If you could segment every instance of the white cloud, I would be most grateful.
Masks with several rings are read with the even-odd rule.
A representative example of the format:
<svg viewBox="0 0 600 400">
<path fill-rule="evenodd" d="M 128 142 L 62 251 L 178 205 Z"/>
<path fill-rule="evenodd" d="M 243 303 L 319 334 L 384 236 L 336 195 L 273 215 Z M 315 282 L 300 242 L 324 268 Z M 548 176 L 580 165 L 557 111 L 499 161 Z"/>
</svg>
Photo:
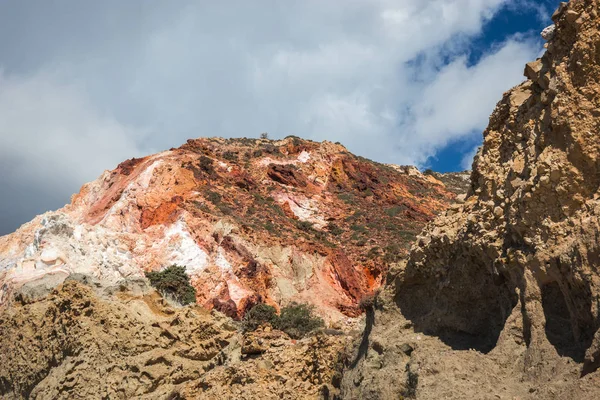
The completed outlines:
<svg viewBox="0 0 600 400">
<path fill-rule="evenodd" d="M 141 154 L 136 142 L 140 132 L 122 125 L 109 116 L 103 115 L 88 103 L 88 99 L 75 86 L 59 83 L 51 74 L 40 74 L 24 77 L 6 76 L 0 72 L 0 166 L 2 173 L 0 180 L 3 189 L 0 198 L 0 207 L 3 211 L 0 225 L 14 225 L 17 220 L 23 222 L 33 217 L 32 213 L 38 213 L 48 209 L 62 206 L 72 193 L 77 192 L 82 183 L 95 179 L 104 170 L 115 166 L 121 161 Z"/>
<path fill-rule="evenodd" d="M 441 69 L 432 81 L 423 87 L 422 95 L 414 101 L 410 114 L 413 120 L 404 126 L 413 138 L 413 145 L 417 150 L 412 161 L 416 163 L 424 163 L 427 157 L 436 149 L 458 139 L 468 137 L 474 130 L 479 136 L 482 129 L 487 125 L 488 117 L 503 92 L 523 80 L 522 74 L 523 66 L 538 49 L 532 42 L 511 39 L 506 42 L 495 52 L 487 55 L 476 65 L 468 67 L 466 57 L 460 57 Z"/>
<path fill-rule="evenodd" d="M 267 130 L 272 138 L 293 134 L 311 139 L 341 141 L 353 152 L 384 162 L 423 164 L 435 149 L 484 129 L 488 116 L 502 92 L 521 79 L 523 64 L 538 55 L 538 44 L 518 36 L 493 49 L 474 65 L 467 65 L 466 58 L 472 38 L 501 7 L 526 0 L 367 0 L 224 2 L 199 2 L 187 0 L 160 3 L 107 1 L 103 2 L 81 1 L 75 6 L 40 3 L 34 8 L 24 3 L 0 3 L 0 67 L 5 69 L 0 86 L 0 155 L 11 161 L 12 178 L 47 187 L 47 192 L 70 194 L 73 188 L 122 160 L 149 150 L 176 146 L 193 136 L 255 136 Z M 18 45 L 9 37 L 21 37 Z M 28 25 L 18 19 L 25 14 Z"/>
<path fill-rule="evenodd" d="M 477 153 L 480 147 L 481 146 L 476 146 L 473 148 L 463 156 L 460 166 L 463 170 L 470 170 L 472 167 L 473 160 Z"/>
</svg>

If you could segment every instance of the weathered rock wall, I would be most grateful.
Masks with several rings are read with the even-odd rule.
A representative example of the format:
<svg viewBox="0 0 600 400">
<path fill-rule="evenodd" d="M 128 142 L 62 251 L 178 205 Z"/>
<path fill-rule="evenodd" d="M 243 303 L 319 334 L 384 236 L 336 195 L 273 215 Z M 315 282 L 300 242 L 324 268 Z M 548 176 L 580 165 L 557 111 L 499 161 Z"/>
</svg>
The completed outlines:
<svg viewBox="0 0 600 400">
<path fill-rule="evenodd" d="M 169 304 L 142 280 L 122 281 L 116 286 L 106 286 L 88 276 L 72 275 L 64 283 L 45 293 L 19 290 L 17 298 L 0 316 L 0 398 L 5 399 L 208 399 L 320 399 L 328 392 L 335 373 L 335 362 L 337 355 L 348 341 L 348 337 L 339 331 L 324 332 L 296 341 L 282 332 L 265 327 L 251 333 L 240 333 L 234 321 L 215 311 L 209 311 L 199 306 L 175 307 Z"/>
<path fill-rule="evenodd" d="M 425 330 L 473 335 L 481 339 L 482 349 L 493 349 L 508 320 L 519 321 L 520 333 L 533 357 L 541 357 L 554 348 L 559 355 L 567 355 L 580 362 L 586 359 L 585 372 L 594 371 L 597 356 L 592 351 L 585 355 L 600 324 L 598 305 L 600 298 L 599 275 L 600 195 L 599 123 L 600 107 L 600 69 L 597 3 L 593 1 L 573 1 L 555 14 L 556 30 L 543 57 L 525 67 L 528 81 L 506 93 L 490 118 L 490 123 L 484 134 L 484 144 L 474 163 L 471 191 L 462 207 L 435 221 L 425 232 L 413 250 L 407 267 L 396 280 L 396 300 L 404 314 Z"/>
<path fill-rule="evenodd" d="M 495 109 L 484 133 L 484 144 L 474 161 L 470 189 L 465 201 L 428 225 L 413 247 L 407 264 L 398 268 L 380 302 L 383 308 L 376 316 L 371 342 L 389 350 L 378 355 L 372 349 L 358 368 L 347 371 L 344 386 L 348 398 L 359 395 L 365 398 L 392 398 L 382 383 L 392 378 L 400 382 L 393 394 L 415 395 L 419 398 L 561 398 L 600 398 L 600 309 L 600 138 L 600 58 L 599 1 L 579 0 L 563 4 L 553 17 L 556 26 L 546 30 L 547 50 L 541 59 L 528 64 L 525 69 L 526 81 L 506 93 Z M 396 347 L 407 342 L 417 349 L 409 357 Z M 496 387 L 490 375 L 506 377 Z M 402 374 L 394 373 L 394 365 L 407 366 Z M 357 385 L 352 382 L 358 376 L 368 383 Z"/>
</svg>

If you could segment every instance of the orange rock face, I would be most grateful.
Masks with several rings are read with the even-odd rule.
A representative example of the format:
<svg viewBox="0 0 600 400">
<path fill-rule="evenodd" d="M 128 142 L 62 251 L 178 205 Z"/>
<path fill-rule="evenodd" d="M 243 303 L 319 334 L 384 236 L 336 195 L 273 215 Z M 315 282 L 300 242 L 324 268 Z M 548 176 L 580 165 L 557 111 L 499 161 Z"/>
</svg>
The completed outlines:
<svg viewBox="0 0 600 400">
<path fill-rule="evenodd" d="M 412 241 L 423 225 L 451 203 L 456 195 L 440 181 L 410 168 L 379 164 L 350 154 L 343 146 L 327 142 L 319 143 L 289 137 L 280 141 L 244 139 L 192 139 L 182 147 L 144 158 L 125 161 L 93 182 L 86 184 L 64 209 L 37 217 L 13 234 L 0 238 L 0 278 L 5 288 L 0 294 L 6 299 L 11 287 L 52 274 L 88 273 L 102 279 L 115 281 L 173 264 L 184 265 L 191 277 L 200 303 L 237 318 L 256 303 L 265 302 L 278 306 L 291 300 L 314 303 L 325 318 L 338 319 L 358 315 L 358 301 L 381 286 L 389 265 L 405 255 Z"/>
</svg>

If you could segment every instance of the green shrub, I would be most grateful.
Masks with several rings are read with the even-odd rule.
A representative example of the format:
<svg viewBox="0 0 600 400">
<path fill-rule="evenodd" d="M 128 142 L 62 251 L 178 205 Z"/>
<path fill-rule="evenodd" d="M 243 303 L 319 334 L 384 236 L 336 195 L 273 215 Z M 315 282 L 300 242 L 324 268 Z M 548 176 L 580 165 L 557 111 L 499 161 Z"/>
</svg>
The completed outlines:
<svg viewBox="0 0 600 400">
<path fill-rule="evenodd" d="M 314 306 L 306 304 L 301 304 L 293 302 L 287 306 L 282 308 L 279 318 L 275 323 L 275 327 L 283 331 L 293 338 L 298 339 L 303 337 L 310 332 L 324 326 L 324 321 L 319 317 L 314 314 Z"/>
<path fill-rule="evenodd" d="M 222 203 L 218 203 L 217 208 L 225 215 L 232 215 L 233 213 L 233 209 L 227 205 Z"/>
<path fill-rule="evenodd" d="M 342 229 L 334 223 L 333 222 L 329 222 L 327 226 L 327 229 L 332 235 L 337 236 L 341 235 L 344 231 L 343 229 Z"/>
<path fill-rule="evenodd" d="M 282 308 L 279 316 L 274 307 L 264 304 L 255 305 L 244 317 L 242 321 L 242 329 L 244 332 L 253 331 L 265 323 L 269 323 L 274 328 L 283 331 L 292 338 L 299 339 L 307 335 L 308 333 L 324 326 L 324 321 L 319 317 L 314 314 L 314 306 L 292 302 L 287 306 Z"/>
<path fill-rule="evenodd" d="M 213 165 L 213 160 L 203 155 L 202 155 L 199 160 L 199 167 L 204 171 L 210 175 L 214 174 L 215 172 Z"/>
<path fill-rule="evenodd" d="M 276 230 L 275 226 L 271 221 L 267 221 L 264 225 L 264 227 L 268 232 L 273 234 L 274 232 L 275 234 Z"/>
<path fill-rule="evenodd" d="M 237 161 L 238 159 L 238 155 L 235 153 L 231 151 L 227 151 L 223 153 L 223 158 L 230 161 Z"/>
<path fill-rule="evenodd" d="M 269 144 L 264 145 L 263 149 L 264 151 L 265 152 L 272 155 L 277 155 L 281 154 L 280 151 L 280 149 L 276 146 L 272 144 L 269 143 Z"/>
<path fill-rule="evenodd" d="M 242 321 L 242 328 L 244 332 L 253 331 L 263 324 L 268 323 L 273 326 L 278 317 L 277 313 L 275 308 L 269 305 L 263 304 L 258 304 L 253 307 L 247 312 Z"/>
<path fill-rule="evenodd" d="M 368 232 L 367 228 L 363 225 L 353 225 L 349 228 L 356 232 L 362 233 L 366 233 Z"/>
<path fill-rule="evenodd" d="M 395 206 L 386 210 L 385 213 L 390 217 L 395 217 L 402 212 L 403 208 L 402 206 Z"/>
<path fill-rule="evenodd" d="M 313 230 L 313 225 L 311 222 L 307 221 L 301 221 L 297 220 L 296 222 L 296 226 L 301 230 L 307 232 L 309 232 Z"/>
<path fill-rule="evenodd" d="M 221 203 L 222 198 L 220 194 L 219 193 L 208 190 L 205 193 L 205 197 L 212 203 L 217 206 Z"/>
<path fill-rule="evenodd" d="M 356 201 L 354 195 L 350 193 L 340 193 L 339 195 L 338 193 L 338 198 L 347 204 L 352 205 L 356 204 Z"/>
<path fill-rule="evenodd" d="M 144 275 L 149 279 L 152 286 L 160 293 L 164 296 L 170 297 L 181 304 L 184 305 L 195 303 L 196 290 L 190 283 L 190 279 L 185 271 L 185 267 L 176 265 L 172 265 L 160 271 L 154 272 L 148 272 Z"/>
</svg>

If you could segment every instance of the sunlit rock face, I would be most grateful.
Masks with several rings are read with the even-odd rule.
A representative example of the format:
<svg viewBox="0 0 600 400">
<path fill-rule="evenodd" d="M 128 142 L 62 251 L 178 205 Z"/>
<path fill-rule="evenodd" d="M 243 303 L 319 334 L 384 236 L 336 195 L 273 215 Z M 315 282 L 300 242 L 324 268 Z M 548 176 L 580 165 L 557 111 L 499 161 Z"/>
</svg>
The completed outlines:
<svg viewBox="0 0 600 400">
<path fill-rule="evenodd" d="M 413 168 L 384 165 L 351 155 L 342 145 L 327 142 L 317 143 L 290 137 L 279 141 L 245 139 L 227 140 L 217 138 L 190 140 L 184 146 L 140 159 L 129 160 L 84 186 L 63 209 L 39 216 L 12 234 L 0 238 L 0 301 L 6 303 L 15 287 L 42 280 L 55 284 L 73 273 L 85 273 L 108 283 L 143 276 L 144 272 L 175 264 L 185 266 L 197 290 L 197 301 L 238 319 L 252 305 L 262 301 L 277 305 L 294 300 L 315 304 L 321 314 L 333 320 L 358 315 L 357 303 L 383 283 L 389 265 L 405 256 L 409 245 L 424 224 L 449 205 L 464 185 L 447 189 L 442 175 L 423 175 Z"/>
<path fill-rule="evenodd" d="M 465 198 L 427 226 L 417 240 L 406 263 L 393 271 L 394 278 L 379 300 L 386 305 L 375 313 L 369 339 L 380 351 L 369 349 L 343 379 L 347 398 L 376 399 L 396 398 L 400 395 L 422 399 L 449 398 L 600 399 L 600 139 L 600 2 L 596 0 L 574 0 L 560 5 L 553 17 L 554 25 L 544 30 L 543 37 L 548 40 L 543 56 L 524 67 L 525 81 L 504 94 L 491 115 L 482 146 L 474 161 L 470 188 Z M 364 384 L 354 385 L 360 377 Z"/>
</svg>

